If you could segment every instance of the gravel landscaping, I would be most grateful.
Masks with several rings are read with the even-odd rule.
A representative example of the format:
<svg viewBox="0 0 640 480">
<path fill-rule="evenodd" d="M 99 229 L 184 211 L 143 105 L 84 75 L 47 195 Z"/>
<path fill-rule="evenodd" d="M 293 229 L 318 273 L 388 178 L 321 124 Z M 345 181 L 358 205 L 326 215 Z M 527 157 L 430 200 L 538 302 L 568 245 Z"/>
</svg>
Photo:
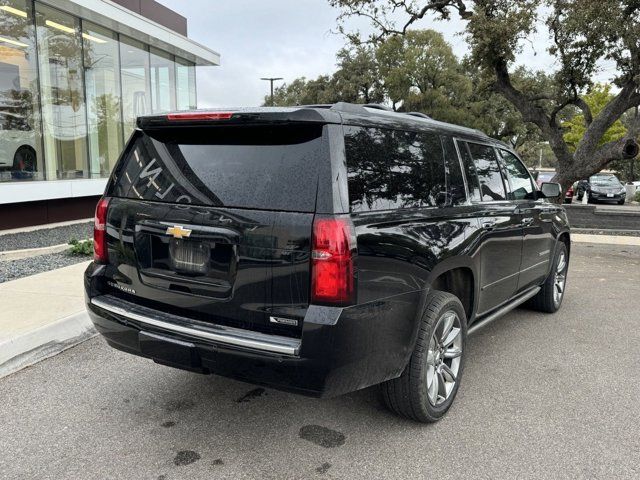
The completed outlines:
<svg viewBox="0 0 640 480">
<path fill-rule="evenodd" d="M 27 232 L 0 235 L 0 251 L 8 251 L 32 248 L 37 248 L 65 244 L 74 238 L 80 240 L 91 238 L 92 234 L 93 222 L 90 221 L 71 225 L 43 229 Z"/>
<path fill-rule="evenodd" d="M 4 261 L 0 262 L 0 283 L 36 274 L 90 260 L 92 257 L 76 255 L 72 255 L 67 252 L 53 254 L 41 255 L 13 261 Z"/>
</svg>

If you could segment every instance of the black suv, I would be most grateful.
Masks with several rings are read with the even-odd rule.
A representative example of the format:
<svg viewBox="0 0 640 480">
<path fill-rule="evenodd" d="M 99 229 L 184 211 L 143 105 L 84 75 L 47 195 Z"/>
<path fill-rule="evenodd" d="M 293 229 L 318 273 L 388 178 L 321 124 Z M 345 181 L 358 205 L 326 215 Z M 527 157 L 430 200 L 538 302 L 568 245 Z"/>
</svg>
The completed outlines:
<svg viewBox="0 0 640 480">
<path fill-rule="evenodd" d="M 556 312 L 563 300 L 570 248 L 569 228 L 564 208 L 545 199 L 560 195 L 559 184 L 545 183 L 538 189 L 525 166 L 509 147 L 475 130 L 437 122 L 421 114 L 394 113 L 376 107 L 340 103 L 332 106 L 184 112 L 141 117 L 97 207 L 95 223 L 95 260 L 85 273 L 87 307 L 94 323 L 111 346 L 174 367 L 215 374 L 313 396 L 334 396 L 380 383 L 386 404 L 395 412 L 418 421 L 436 421 L 446 413 L 458 390 L 463 370 L 467 335 L 525 302 L 539 311 Z"/>
</svg>

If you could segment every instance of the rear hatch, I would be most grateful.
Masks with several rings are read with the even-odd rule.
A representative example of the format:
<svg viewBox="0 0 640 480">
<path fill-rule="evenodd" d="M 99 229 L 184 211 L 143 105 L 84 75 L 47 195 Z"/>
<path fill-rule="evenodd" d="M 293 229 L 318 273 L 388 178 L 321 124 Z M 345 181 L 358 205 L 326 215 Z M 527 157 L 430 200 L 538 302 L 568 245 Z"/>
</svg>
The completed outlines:
<svg viewBox="0 0 640 480">
<path fill-rule="evenodd" d="M 108 186 L 106 196 L 110 198 L 107 222 L 108 264 L 105 287 L 110 293 L 156 309 L 208 322 L 288 336 L 299 336 L 309 299 L 310 245 L 320 166 L 328 158 L 325 128 L 319 124 L 251 125 L 167 125 L 135 132 Z"/>
</svg>

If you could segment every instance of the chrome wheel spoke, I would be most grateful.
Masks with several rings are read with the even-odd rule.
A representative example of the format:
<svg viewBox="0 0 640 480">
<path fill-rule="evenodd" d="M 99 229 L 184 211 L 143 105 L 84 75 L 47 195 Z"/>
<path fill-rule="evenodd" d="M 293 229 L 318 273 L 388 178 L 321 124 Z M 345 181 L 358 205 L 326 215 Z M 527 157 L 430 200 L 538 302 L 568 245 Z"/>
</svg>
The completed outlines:
<svg viewBox="0 0 640 480">
<path fill-rule="evenodd" d="M 442 322 L 443 324 L 442 332 L 440 336 L 440 341 L 443 345 L 450 334 L 453 328 L 455 321 L 457 317 L 455 314 L 451 313 L 450 314 L 446 314 Z"/>
<path fill-rule="evenodd" d="M 430 348 L 427 353 L 427 364 L 433 366 L 435 363 L 435 354 Z"/>
<path fill-rule="evenodd" d="M 431 382 L 428 386 L 428 394 L 430 402 L 434 405 L 437 405 L 439 387 L 439 383 L 438 376 L 434 368 L 432 374 Z"/>
<path fill-rule="evenodd" d="M 447 396 L 448 396 L 446 383 L 445 379 L 441 370 L 436 371 L 436 377 L 438 380 L 438 388 L 437 393 L 438 397 L 437 399 L 437 403 L 441 403 L 446 400 Z"/>
<path fill-rule="evenodd" d="M 442 376 L 446 382 L 455 383 L 456 381 L 456 376 L 449 366 L 445 363 L 442 363 L 440 371 L 441 369 Z"/>
<path fill-rule="evenodd" d="M 566 266 L 565 254 L 561 254 L 558 259 L 558 262 L 556 272 L 559 274 L 561 274 L 564 270 Z"/>
<path fill-rule="evenodd" d="M 452 328 L 449 333 L 447 337 L 442 341 L 443 345 L 445 348 L 449 346 L 453 343 L 460 333 L 461 329 L 459 328 Z"/>
<path fill-rule="evenodd" d="M 452 348 L 447 349 L 444 354 L 444 358 L 447 359 L 452 359 L 460 357 L 462 355 L 462 351 L 461 349 L 456 347 L 452 347 Z"/>
<path fill-rule="evenodd" d="M 434 406 L 438 406 L 447 401 L 455 389 L 463 352 L 463 341 L 461 320 L 455 311 L 449 310 L 442 315 L 436 324 L 432 332 L 426 357 L 427 395 L 430 403 Z"/>
</svg>

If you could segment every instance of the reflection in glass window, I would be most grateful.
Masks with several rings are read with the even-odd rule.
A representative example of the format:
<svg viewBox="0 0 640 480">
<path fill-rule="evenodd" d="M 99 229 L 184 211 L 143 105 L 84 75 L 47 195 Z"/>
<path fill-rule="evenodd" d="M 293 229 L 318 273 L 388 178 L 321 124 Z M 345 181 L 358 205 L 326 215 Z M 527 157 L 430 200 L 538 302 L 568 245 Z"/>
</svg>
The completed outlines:
<svg viewBox="0 0 640 480">
<path fill-rule="evenodd" d="M 467 180 L 467 184 L 469 192 L 469 197 L 470 201 L 475 202 L 481 201 L 480 186 L 474 163 L 466 143 L 461 141 L 456 141 L 457 146 L 459 151 Z"/>
<path fill-rule="evenodd" d="M 505 190 L 497 158 L 493 147 L 469 142 L 468 141 L 467 145 L 475 166 L 480 186 L 481 197 L 482 201 L 498 201 L 506 199 Z"/>
<path fill-rule="evenodd" d="M 41 133 L 38 98 L 37 71 L 32 8 L 29 0 L 0 0 L 0 181 L 40 179 L 44 179 L 41 142 Z"/>
<path fill-rule="evenodd" d="M 187 110 L 196 108 L 196 88 L 195 65 L 183 59 L 176 57 L 176 79 L 177 101 L 177 110 Z"/>
<path fill-rule="evenodd" d="M 100 177 L 107 177 L 114 166 L 122 148 L 122 123 L 120 105 L 120 91 L 119 58 L 118 43 L 116 34 L 108 30 L 85 21 L 83 25 L 84 65 L 86 90 L 89 144 L 91 164 L 91 176 Z"/>
<path fill-rule="evenodd" d="M 534 189 L 531 177 L 526 167 L 516 156 L 509 152 L 501 149 L 500 152 L 510 186 L 510 199 L 518 200 L 527 199 L 534 199 Z"/>
<path fill-rule="evenodd" d="M 135 128 L 137 117 L 150 112 L 150 93 L 149 54 L 147 45 L 130 38 L 120 35 L 120 41 L 122 96 L 124 135 L 127 140 Z"/>
<path fill-rule="evenodd" d="M 423 133 L 356 127 L 345 127 L 345 142 L 347 161 L 349 195 L 351 208 L 353 212 L 429 206 L 442 206 L 447 204 L 446 177 L 443 150 L 439 136 Z"/>
<path fill-rule="evenodd" d="M 150 54 L 151 78 L 151 87 L 152 113 L 172 111 L 176 109 L 175 90 L 175 64 L 172 55 L 151 47 Z"/>
<path fill-rule="evenodd" d="M 82 65 L 82 46 L 78 19 L 55 9 L 36 3 L 36 19 L 39 60 L 39 69 L 42 100 L 43 124 L 46 168 L 51 177 L 55 171 L 57 178 L 82 178 L 88 176 L 87 130 Z"/>
</svg>

